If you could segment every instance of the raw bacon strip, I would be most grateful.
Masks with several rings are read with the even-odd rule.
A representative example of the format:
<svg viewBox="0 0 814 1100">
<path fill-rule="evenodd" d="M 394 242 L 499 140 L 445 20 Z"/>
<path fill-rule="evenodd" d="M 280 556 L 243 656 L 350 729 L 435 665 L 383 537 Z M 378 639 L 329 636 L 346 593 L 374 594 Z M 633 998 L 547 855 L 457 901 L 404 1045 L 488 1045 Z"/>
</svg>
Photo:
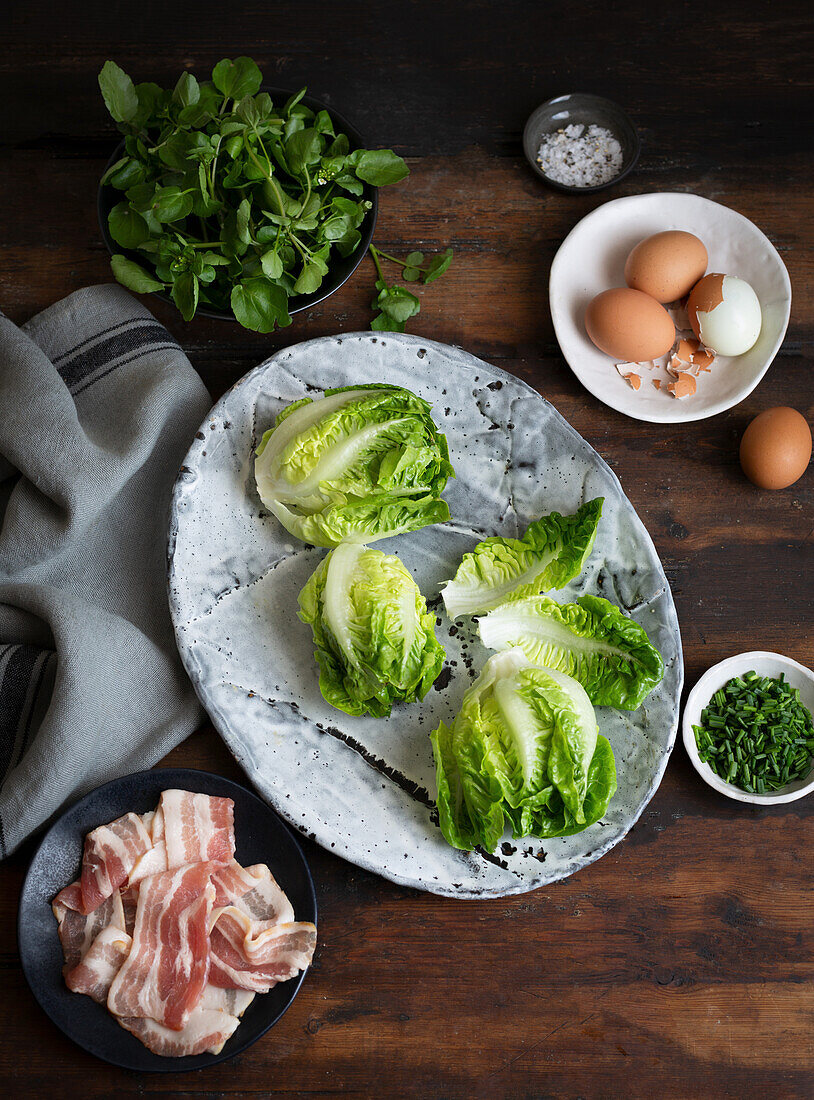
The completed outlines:
<svg viewBox="0 0 814 1100">
<path fill-rule="evenodd" d="M 93 912 L 106 898 L 111 896 L 127 879 L 129 874 L 141 855 L 152 847 L 152 839 L 140 816 L 134 813 L 129 813 L 115 821 L 94 830 L 86 836 L 81 877 L 82 905 L 84 913 Z"/>
<path fill-rule="evenodd" d="M 253 992 L 234 988 L 222 988 L 209 983 L 205 989 L 198 1007 L 210 1009 L 216 1009 L 236 1016 L 241 1017 L 256 996 Z"/>
<path fill-rule="evenodd" d="M 235 907 L 229 907 L 221 912 L 211 933 L 211 964 L 209 980 L 214 985 L 266 992 L 278 982 L 288 980 L 310 965 L 316 944 L 316 927 L 310 923 L 273 924 L 253 921 Z"/>
<path fill-rule="evenodd" d="M 234 802 L 230 799 L 179 790 L 168 790 L 161 794 L 158 812 L 163 818 L 164 840 L 166 847 L 168 868 L 172 869 L 191 863 L 209 861 L 227 863 L 233 858 L 235 850 L 234 825 Z"/>
<path fill-rule="evenodd" d="M 124 920 L 123 926 L 125 931 L 132 937 L 134 931 L 138 900 L 138 892 L 139 890 L 138 883 L 119 892 L 122 905 Z"/>
<path fill-rule="evenodd" d="M 85 953 L 80 963 L 65 973 L 66 986 L 74 992 L 86 994 L 99 1003 L 105 1004 L 111 984 L 127 957 L 131 943 L 131 937 L 125 932 L 113 925 L 109 925 L 98 934 L 89 950 Z"/>
<path fill-rule="evenodd" d="M 109 924 L 123 930 L 126 928 L 122 903 L 118 891 L 111 897 L 106 899 L 90 914 L 82 913 L 82 893 L 80 883 L 75 882 L 62 890 L 53 901 L 52 908 L 59 925 L 58 932 L 65 959 L 64 973 L 77 966 L 90 948 L 98 934 Z"/>
<path fill-rule="evenodd" d="M 210 959 L 208 927 L 215 890 L 209 879 L 215 867 L 210 863 L 196 863 L 145 878 L 140 882 L 137 912 L 131 951 L 109 990 L 108 1007 L 115 1015 L 123 1017 L 150 1017 L 173 1030 L 181 1031 L 200 998 L 207 981 Z"/>
<path fill-rule="evenodd" d="M 172 1030 L 149 1018 L 118 1018 L 119 1024 L 138 1038 L 149 1050 L 160 1056 L 177 1057 L 189 1056 L 207 1053 L 218 1054 L 240 1023 L 239 1017 L 223 1011 L 198 1006 L 193 1011 L 182 1030 Z"/>
<path fill-rule="evenodd" d="M 130 873 L 128 880 L 128 886 L 133 886 L 142 879 L 150 875 L 159 873 L 168 870 L 165 842 L 161 840 L 156 843 L 141 856 Z"/>
<path fill-rule="evenodd" d="M 260 865 L 244 868 L 234 860 L 213 874 L 212 881 L 216 889 L 215 908 L 236 905 L 253 919 L 278 923 L 289 923 L 294 921 L 294 912 L 290 902 L 274 878 L 268 866 Z"/>
</svg>

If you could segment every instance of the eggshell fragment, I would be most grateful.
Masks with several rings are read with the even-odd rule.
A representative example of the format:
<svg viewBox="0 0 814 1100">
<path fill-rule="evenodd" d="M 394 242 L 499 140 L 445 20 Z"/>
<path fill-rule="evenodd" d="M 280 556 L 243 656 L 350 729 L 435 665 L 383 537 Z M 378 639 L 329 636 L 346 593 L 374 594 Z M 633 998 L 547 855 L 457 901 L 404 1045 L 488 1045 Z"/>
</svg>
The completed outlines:
<svg viewBox="0 0 814 1100">
<path fill-rule="evenodd" d="M 808 466 L 812 452 L 812 434 L 806 419 L 797 411 L 788 407 L 775 407 L 759 414 L 748 426 L 741 440 L 740 449 L 740 463 L 745 474 L 754 484 L 762 488 L 774 490 L 786 488 L 799 480 Z"/>
<path fill-rule="evenodd" d="M 694 285 L 702 278 L 707 268 L 708 256 L 706 248 L 701 240 L 693 234 L 678 230 L 670 230 L 655 234 L 643 240 L 630 252 L 625 265 L 625 280 L 628 286 L 648 294 L 661 303 L 673 302 L 689 294 Z"/>
<path fill-rule="evenodd" d="M 614 288 L 598 294 L 588 305 L 585 316 L 585 325 L 588 336 L 599 349 L 617 360 L 637 362 L 659 358 L 670 350 L 675 338 L 675 328 L 666 310 L 651 297 L 635 289 Z"/>
<path fill-rule="evenodd" d="M 677 374 L 675 382 L 666 384 L 668 390 L 676 399 L 683 399 L 692 396 L 696 393 L 697 384 L 695 378 L 690 374 L 685 372 Z"/>
</svg>

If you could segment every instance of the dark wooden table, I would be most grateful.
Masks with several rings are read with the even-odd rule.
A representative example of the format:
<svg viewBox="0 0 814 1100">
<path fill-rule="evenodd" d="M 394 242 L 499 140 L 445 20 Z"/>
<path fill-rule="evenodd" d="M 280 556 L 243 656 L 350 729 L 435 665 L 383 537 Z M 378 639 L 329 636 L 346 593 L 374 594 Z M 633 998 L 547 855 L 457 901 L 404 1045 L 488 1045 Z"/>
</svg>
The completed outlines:
<svg viewBox="0 0 814 1100">
<path fill-rule="evenodd" d="M 253 54 L 274 84 L 308 87 L 354 121 L 373 145 L 391 145 L 410 160 L 410 180 L 382 193 L 376 240 L 386 250 L 455 248 L 455 265 L 443 281 L 427 289 L 412 331 L 467 348 L 535 385 L 612 465 L 656 543 L 678 604 L 689 685 L 713 662 L 740 650 L 774 649 L 814 666 L 814 472 L 783 493 L 758 492 L 740 475 L 736 445 L 747 420 L 764 408 L 787 403 L 814 417 L 810 340 L 813 326 L 811 132 L 811 21 L 805 3 L 538 3 L 247 3 L 14 3 L 4 6 L 0 84 L 1 308 L 17 322 L 75 289 L 110 277 L 95 217 L 95 184 L 116 137 L 97 93 L 96 73 L 111 56 L 137 79 L 172 83 L 184 67 L 204 75 L 222 55 Z M 158 1077 L 120 1071 L 94 1060 L 64 1038 L 37 1007 L 20 973 L 15 944 L 15 904 L 31 846 L 0 866 L 0 1076 L 5 1096 L 70 1097 L 329 1095 L 378 1096 L 792 1097 L 814 1094 L 813 800 L 756 812 L 723 800 L 702 784 L 678 746 L 660 789 L 629 836 L 603 859 L 563 883 L 506 901 L 456 902 L 396 887 L 305 842 L 320 897 L 320 940 L 314 966 L 290 1012 L 266 1038 L 241 1056 L 203 1073 Z M 795 296 L 788 338 L 768 376 L 740 406 L 712 419 L 680 426 L 653 426 L 625 419 L 582 390 L 558 352 L 547 308 L 547 274 L 556 247 L 576 222 L 608 197 L 666 190 L 695 192 L 738 209 L 774 241 L 790 271 Z M 605 94 L 629 107 L 641 131 L 644 152 L 637 171 L 607 195 L 567 198 L 543 187 L 521 159 L 520 136 L 525 117 L 543 99 L 575 89 Z M 314 336 L 367 328 L 373 272 L 368 260 L 342 291 L 278 336 L 260 336 L 206 319 L 186 325 L 158 301 L 147 303 L 181 342 L 215 396 L 276 347 Z M 241 778 L 240 770 L 212 729 L 201 729 L 166 760 Z"/>
</svg>

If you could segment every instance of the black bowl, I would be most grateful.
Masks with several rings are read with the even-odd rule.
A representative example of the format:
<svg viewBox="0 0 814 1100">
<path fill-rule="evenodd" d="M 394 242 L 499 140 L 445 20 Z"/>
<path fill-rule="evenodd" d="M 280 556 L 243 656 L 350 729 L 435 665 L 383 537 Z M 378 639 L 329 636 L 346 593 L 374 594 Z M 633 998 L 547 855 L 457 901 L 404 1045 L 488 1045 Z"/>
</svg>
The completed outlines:
<svg viewBox="0 0 814 1100">
<path fill-rule="evenodd" d="M 362 198 L 370 201 L 372 205 L 359 228 L 361 239 L 355 251 L 347 257 L 336 255 L 332 258 L 328 273 L 319 288 L 311 294 L 294 296 L 289 299 L 289 313 L 293 314 L 309 308 L 321 302 L 337 291 L 351 276 L 362 261 L 371 243 L 377 218 L 378 204 L 378 189 L 365 183 Z M 144 266 L 145 258 L 135 251 L 122 248 L 111 237 L 108 225 L 109 212 L 123 197 L 123 193 L 110 186 L 100 184 L 97 199 L 97 212 L 102 237 L 111 255 L 121 254 Z M 322 102 L 307 95 L 300 101 L 314 111 L 326 110 L 339 130 L 348 136 L 351 148 L 365 148 L 365 142 L 358 130 L 336 111 Z M 196 315 L 232 321 L 236 320 L 232 312 L 203 306 L 197 309 Z M 268 93 L 273 100 L 285 102 L 294 92 L 265 85 L 260 89 Z M 103 174 L 121 157 L 124 151 L 124 139 L 121 140 L 110 158 Z M 169 293 L 160 290 L 156 295 L 163 300 L 172 303 Z"/>
<path fill-rule="evenodd" d="M 313 881 L 301 850 L 291 832 L 272 809 L 244 787 L 209 772 L 187 769 L 157 769 L 131 774 L 96 789 L 63 813 L 46 833 L 30 865 L 21 893 L 18 918 L 18 945 L 24 975 L 41 1008 L 70 1039 L 95 1056 L 117 1066 L 139 1071 L 182 1072 L 216 1064 L 248 1048 L 278 1021 L 296 996 L 305 974 L 275 985 L 267 994 L 257 995 L 242 1017 L 241 1023 L 220 1053 L 174 1058 L 155 1055 L 116 1022 L 106 1008 L 83 995 L 69 991 L 62 978 L 63 955 L 50 902 L 56 894 L 78 876 L 85 833 L 130 811 L 142 813 L 155 808 L 161 790 L 179 788 L 232 798 L 235 804 L 236 857 L 244 865 L 266 863 L 292 903 L 297 920 L 316 922 L 316 900 Z"/>
<path fill-rule="evenodd" d="M 523 145 L 525 156 L 533 170 L 551 187 L 569 194 L 591 194 L 614 186 L 632 171 L 638 161 L 641 145 L 638 133 L 628 114 L 617 104 L 606 98 L 586 93 L 574 93 L 553 98 L 540 105 L 527 120 L 523 135 Z M 561 183 L 549 177 L 536 160 L 542 140 L 546 135 L 572 124 L 597 125 L 610 131 L 620 144 L 622 151 L 622 166 L 618 174 L 606 182 L 591 186 L 574 186 Z"/>
</svg>

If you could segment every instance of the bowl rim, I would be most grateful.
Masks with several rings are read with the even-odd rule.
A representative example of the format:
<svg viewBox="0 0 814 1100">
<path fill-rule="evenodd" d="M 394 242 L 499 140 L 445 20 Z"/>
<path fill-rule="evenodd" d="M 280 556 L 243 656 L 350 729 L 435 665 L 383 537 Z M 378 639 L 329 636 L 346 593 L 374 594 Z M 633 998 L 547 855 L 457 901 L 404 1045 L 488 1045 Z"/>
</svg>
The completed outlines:
<svg viewBox="0 0 814 1100">
<path fill-rule="evenodd" d="M 791 790 L 787 787 L 769 794 L 752 794 L 737 787 L 720 778 L 709 766 L 700 759 L 692 726 L 698 722 L 691 719 L 694 711 L 700 718 L 700 712 L 716 690 L 734 676 L 742 674 L 757 660 L 773 664 L 777 671 L 763 675 L 776 675 L 791 668 L 814 686 L 814 672 L 794 659 L 772 651 L 757 650 L 735 654 L 711 666 L 699 679 L 689 693 L 684 708 L 682 719 L 682 737 L 686 751 L 696 771 L 711 788 L 735 801 L 760 806 L 786 804 L 799 800 L 814 791 L 814 768 L 808 779 L 799 789 Z"/>
<path fill-rule="evenodd" d="M 368 252 L 375 230 L 378 213 L 378 188 L 365 182 L 363 196 L 372 204 L 361 225 L 361 239 L 355 252 L 341 259 L 353 261 L 344 277 L 334 286 L 323 289 L 330 277 L 330 269 L 325 281 L 317 291 L 307 295 L 299 295 L 289 298 L 289 315 L 301 312 L 322 302 L 341 288 L 353 275 Z M 97 218 L 103 241 L 110 255 L 120 253 L 139 262 L 144 262 L 136 251 L 118 246 L 110 235 L 107 223 L 107 207 L 103 200 L 105 195 L 118 192 L 101 181 L 108 170 L 122 155 L 125 140 L 123 136 L 113 150 L 101 175 L 97 190 Z M 299 102 L 316 111 L 326 110 L 332 119 L 349 138 L 353 147 L 366 149 L 366 143 L 360 132 L 339 112 L 323 101 L 306 93 Z M 233 313 L 216 309 L 210 306 L 199 306 L 193 319 L 201 317 L 238 323 Z M 288 89 L 263 83 L 260 90 L 274 97 L 291 97 L 298 89 Z M 171 296 L 166 290 L 149 292 L 174 307 Z"/>
<path fill-rule="evenodd" d="M 639 161 L 641 150 L 641 138 L 632 117 L 620 104 L 606 97 L 586 92 L 570 92 L 550 98 L 537 106 L 528 117 L 523 130 L 522 141 L 524 156 L 536 175 L 552 188 L 566 194 L 581 195 L 595 194 L 614 186 L 631 173 Z M 577 186 L 564 184 L 549 177 L 541 168 L 529 151 L 527 145 L 529 137 L 537 127 L 531 125 L 544 110 L 575 97 L 591 101 L 595 104 L 608 106 L 618 113 L 627 127 L 633 142 L 633 151 L 629 161 L 612 179 L 603 183 L 587 186 Z"/>
</svg>

